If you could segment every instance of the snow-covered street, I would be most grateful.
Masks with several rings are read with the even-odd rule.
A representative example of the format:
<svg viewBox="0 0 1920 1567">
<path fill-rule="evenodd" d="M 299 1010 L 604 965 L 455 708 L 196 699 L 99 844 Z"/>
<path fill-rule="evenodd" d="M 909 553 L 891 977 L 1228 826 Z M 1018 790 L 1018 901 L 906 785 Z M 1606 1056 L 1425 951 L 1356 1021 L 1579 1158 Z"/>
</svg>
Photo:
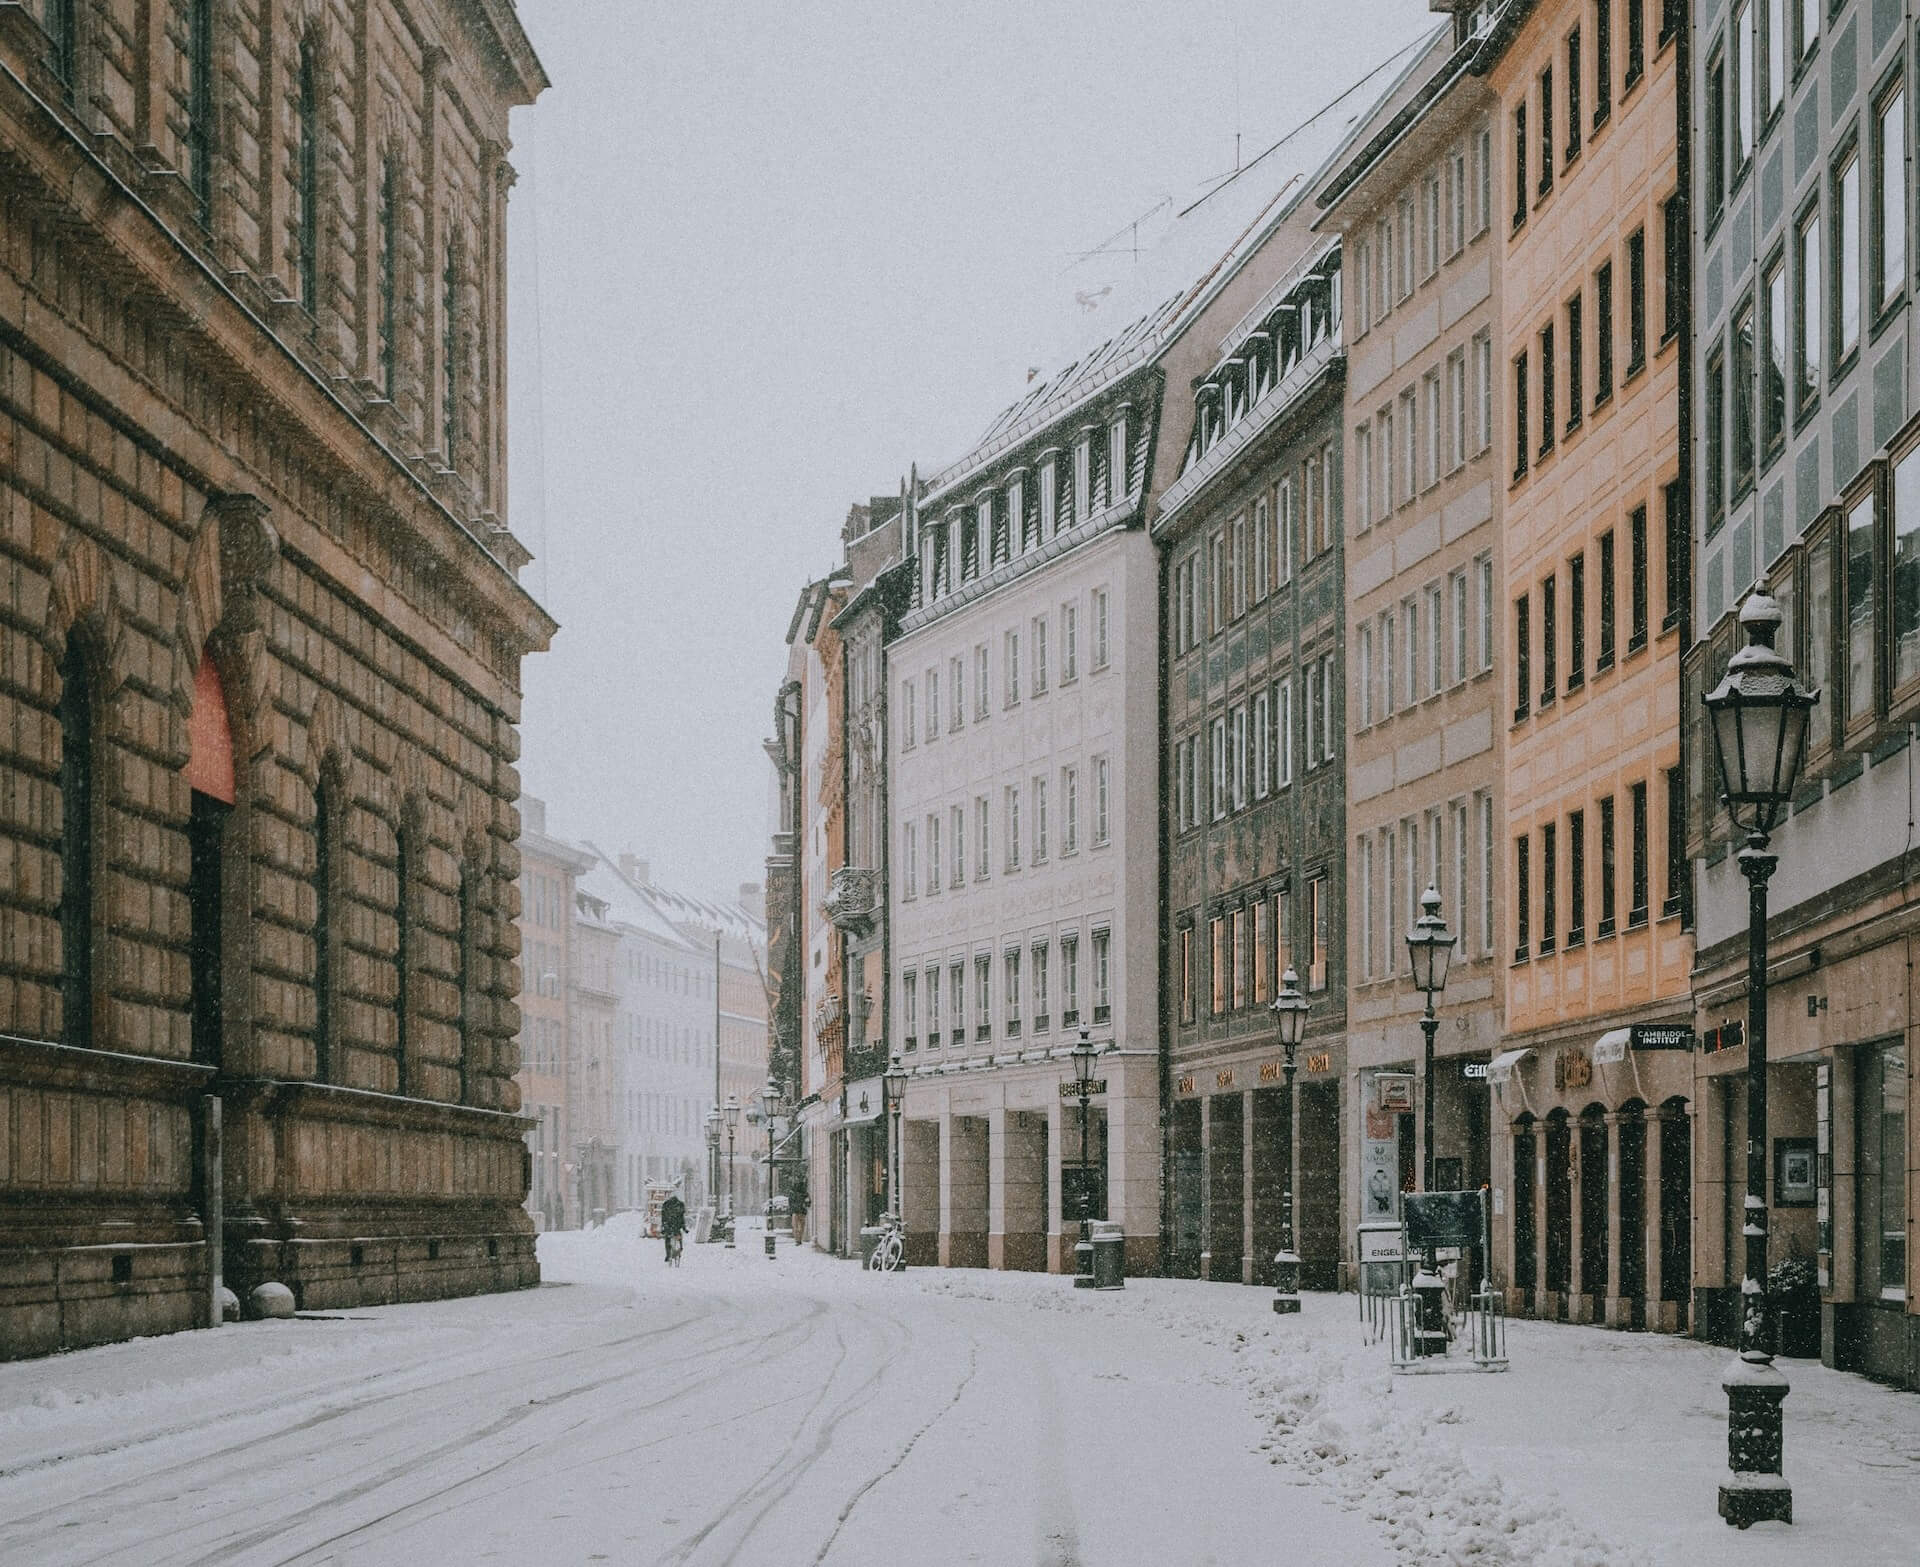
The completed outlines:
<svg viewBox="0 0 1920 1567">
<path fill-rule="evenodd" d="M 622 1224 L 541 1239 L 547 1285 L 534 1292 L 187 1333 L 0 1368 L 0 1563 L 87 1563 L 802 1563 L 1677 1562 L 1824 1560 L 1907 1564 L 1920 1531 L 1920 1399 L 1792 1361 L 1787 1462 L 1799 1523 L 1736 1534 L 1713 1511 L 1725 1440 L 1719 1351 L 1682 1341 L 1517 1323 L 1509 1374 L 1389 1379 L 1381 1350 L 1362 1346 L 1351 1297 L 1313 1297 L 1303 1318 L 1275 1318 L 1265 1291 L 1148 1279 L 1098 1296 L 1045 1276 L 925 1270 L 884 1278 L 787 1246 L 770 1265 L 749 1233 L 739 1251 L 692 1247 L 678 1272 Z"/>
</svg>

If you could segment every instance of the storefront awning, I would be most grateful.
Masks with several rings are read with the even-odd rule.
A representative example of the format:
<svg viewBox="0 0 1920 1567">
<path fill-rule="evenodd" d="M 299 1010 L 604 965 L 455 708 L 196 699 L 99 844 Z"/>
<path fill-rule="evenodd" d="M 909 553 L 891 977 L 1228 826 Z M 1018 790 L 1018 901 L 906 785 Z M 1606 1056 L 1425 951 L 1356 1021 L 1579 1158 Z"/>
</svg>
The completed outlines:
<svg viewBox="0 0 1920 1567">
<path fill-rule="evenodd" d="M 1601 1035 L 1593 1047 L 1593 1062 L 1597 1065 L 1617 1065 L 1625 1060 L 1632 1037 L 1632 1031 L 1628 1028 L 1616 1028 Z"/>
<path fill-rule="evenodd" d="M 875 1120 L 881 1115 L 884 1099 L 882 1077 L 877 1076 L 850 1081 L 846 1087 L 844 1123 L 851 1124 Z"/>
<path fill-rule="evenodd" d="M 1516 1065 L 1530 1053 L 1531 1047 L 1522 1047 L 1502 1052 L 1497 1055 L 1489 1062 L 1486 1075 L 1489 1082 L 1495 1084 L 1504 1083 L 1511 1079 Z"/>
</svg>

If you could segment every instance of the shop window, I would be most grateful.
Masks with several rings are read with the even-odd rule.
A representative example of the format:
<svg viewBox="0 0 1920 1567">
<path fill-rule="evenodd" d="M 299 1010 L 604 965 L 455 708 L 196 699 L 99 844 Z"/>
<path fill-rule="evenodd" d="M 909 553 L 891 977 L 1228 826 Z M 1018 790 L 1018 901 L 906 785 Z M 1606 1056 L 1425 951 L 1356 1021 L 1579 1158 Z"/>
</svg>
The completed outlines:
<svg viewBox="0 0 1920 1567">
<path fill-rule="evenodd" d="M 1906 1300 L 1906 1047 L 1898 1041 L 1891 1041 L 1862 1049 L 1857 1058 L 1857 1141 L 1860 1169 L 1857 1209 L 1859 1232 L 1858 1265 L 1859 1293 L 1863 1299 Z"/>
</svg>

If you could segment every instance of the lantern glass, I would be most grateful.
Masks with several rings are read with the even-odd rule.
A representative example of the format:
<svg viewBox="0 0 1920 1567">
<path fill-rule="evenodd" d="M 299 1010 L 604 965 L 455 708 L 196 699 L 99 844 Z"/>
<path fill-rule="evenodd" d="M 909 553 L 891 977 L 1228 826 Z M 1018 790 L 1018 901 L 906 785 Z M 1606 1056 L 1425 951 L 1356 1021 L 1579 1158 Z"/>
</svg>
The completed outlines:
<svg viewBox="0 0 1920 1567">
<path fill-rule="evenodd" d="M 730 1095 L 725 1103 L 724 1112 L 727 1128 L 731 1134 L 737 1127 L 741 1112 L 741 1106 L 736 1097 Z"/>
<path fill-rule="evenodd" d="M 1303 1036 L 1309 1005 L 1308 1000 L 1298 989 L 1298 974 L 1290 965 L 1283 976 L 1281 992 L 1270 1008 L 1275 1014 L 1280 1042 L 1290 1052 L 1298 1046 Z"/>
<path fill-rule="evenodd" d="M 1077 1083 L 1084 1093 L 1085 1086 L 1091 1079 L 1093 1061 L 1096 1053 L 1090 1041 L 1089 1032 L 1083 1028 L 1077 1043 L 1071 1051 L 1071 1057 L 1074 1063 Z"/>
<path fill-rule="evenodd" d="M 1406 938 L 1414 984 L 1417 990 L 1428 995 L 1436 995 L 1444 990 L 1455 940 L 1440 913 L 1441 901 L 1436 887 L 1430 886 L 1421 898 L 1422 914 Z"/>
<path fill-rule="evenodd" d="M 907 1074 L 903 1059 L 899 1053 L 894 1053 L 890 1059 L 888 1069 L 884 1076 L 884 1087 L 889 1100 L 897 1103 L 903 1095 L 907 1080 Z"/>
</svg>

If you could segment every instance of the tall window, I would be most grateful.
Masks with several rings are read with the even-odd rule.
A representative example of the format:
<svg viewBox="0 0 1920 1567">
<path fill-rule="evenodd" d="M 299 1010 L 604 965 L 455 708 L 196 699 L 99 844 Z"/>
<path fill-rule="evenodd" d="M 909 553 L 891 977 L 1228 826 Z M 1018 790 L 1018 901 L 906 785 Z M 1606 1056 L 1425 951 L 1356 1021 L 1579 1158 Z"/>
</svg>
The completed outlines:
<svg viewBox="0 0 1920 1567">
<path fill-rule="evenodd" d="M 43 16 L 45 29 L 50 43 L 49 64 L 70 98 L 76 84 L 77 50 L 77 14 L 78 0 L 46 0 Z"/>
<path fill-rule="evenodd" d="M 1556 577 L 1550 573 L 1540 584 L 1541 644 L 1542 677 L 1539 704 L 1543 709 L 1552 704 L 1555 698 L 1558 679 L 1558 602 Z"/>
<path fill-rule="evenodd" d="M 1576 293 L 1565 305 L 1566 323 L 1566 349 L 1568 376 L 1566 427 L 1569 432 L 1578 427 L 1582 420 L 1584 396 L 1584 378 L 1583 355 L 1584 342 L 1582 297 Z"/>
<path fill-rule="evenodd" d="M 1600 913 L 1596 934 L 1602 938 L 1612 935 L 1616 927 L 1617 857 L 1615 810 L 1614 796 L 1608 795 L 1599 801 L 1600 821 L 1599 867 L 1600 883 Z"/>
<path fill-rule="evenodd" d="M 1726 383 L 1724 353 L 1717 345 L 1707 356 L 1702 414 L 1704 426 L 1704 479 L 1708 537 L 1712 536 L 1724 520 L 1726 501 L 1725 474 L 1725 401 Z"/>
<path fill-rule="evenodd" d="M 1687 230 L 1681 200 L 1677 195 L 1668 199 L 1663 208 L 1663 253 L 1665 286 L 1663 340 L 1678 334 L 1685 315 L 1687 291 L 1688 245 Z"/>
<path fill-rule="evenodd" d="M 1875 104 L 1874 123 L 1873 229 L 1870 250 L 1873 279 L 1871 306 L 1876 315 L 1901 292 L 1904 283 L 1907 222 L 1904 113 L 1904 94 L 1898 84 Z"/>
<path fill-rule="evenodd" d="M 393 402 L 397 392 L 398 343 L 399 263 L 403 215 L 398 158 L 390 156 L 383 164 L 379 197 L 378 358 L 382 396 Z"/>
<path fill-rule="evenodd" d="M 205 226 L 210 220 L 214 142 L 212 13 L 214 0 L 188 0 L 187 15 L 187 181 L 195 200 L 197 219 Z"/>
<path fill-rule="evenodd" d="M 1523 352 L 1514 359 L 1514 439 L 1515 451 L 1514 474 L 1516 480 L 1527 473 L 1529 461 L 1528 438 L 1529 370 L 1527 353 Z"/>
<path fill-rule="evenodd" d="M 1593 23 L 1593 39 L 1595 94 L 1593 121 L 1596 127 L 1605 122 L 1610 114 L 1612 91 L 1612 0 L 1595 0 Z"/>
<path fill-rule="evenodd" d="M 1665 801 L 1667 821 L 1666 866 L 1666 887 L 1663 909 L 1663 916 L 1683 914 L 1686 906 L 1685 892 L 1688 875 L 1685 822 L 1686 806 L 1681 768 L 1675 766 L 1665 770 Z"/>
<path fill-rule="evenodd" d="M 1584 811 L 1570 811 L 1567 825 L 1569 860 L 1569 876 L 1568 880 L 1569 912 L 1566 945 L 1570 949 L 1584 943 L 1587 900 L 1586 895 L 1586 848 Z"/>
<path fill-rule="evenodd" d="M 1785 0 L 1765 0 L 1764 14 L 1765 22 L 1765 73 L 1763 90 L 1764 116 L 1768 122 L 1783 104 L 1786 81 L 1786 49 Z"/>
<path fill-rule="evenodd" d="M 1515 915 L 1515 961 L 1523 961 L 1530 955 L 1531 943 L 1530 841 L 1525 833 L 1517 837 L 1515 847 L 1515 880 L 1514 893 Z"/>
<path fill-rule="evenodd" d="M 1786 420 L 1786 371 L 1788 348 L 1788 308 L 1784 257 L 1777 254 L 1765 273 L 1762 284 L 1765 301 L 1765 341 L 1761 356 L 1760 412 L 1762 450 L 1768 460 L 1776 454 L 1784 440 Z"/>
<path fill-rule="evenodd" d="M 1326 876 L 1311 877 L 1307 883 L 1310 950 L 1308 981 L 1308 990 L 1315 992 L 1326 990 L 1329 982 L 1330 914 Z"/>
<path fill-rule="evenodd" d="M 1717 56 L 1709 62 L 1706 79 L 1705 132 L 1706 139 L 1704 208 L 1708 230 L 1717 222 L 1725 196 L 1727 167 L 1726 94 L 1726 64 L 1723 56 Z"/>
<path fill-rule="evenodd" d="M 91 682 L 84 649 L 79 639 L 70 636 L 62 663 L 58 718 L 61 734 L 61 873 L 60 924 L 62 945 L 63 1041 L 69 1045 L 90 1047 L 93 1031 L 93 768 L 93 740 Z"/>
<path fill-rule="evenodd" d="M 317 313 L 319 305 L 319 271 L 321 88 L 316 46 L 311 38 L 302 41 L 298 63 L 296 147 L 297 202 L 296 259 L 301 304 L 310 313 Z"/>
<path fill-rule="evenodd" d="M 1644 0 L 1626 0 L 1626 43 L 1623 94 L 1633 88 L 1644 75 L 1645 55 L 1644 41 L 1645 35 Z"/>
<path fill-rule="evenodd" d="M 1755 309 L 1749 296 L 1739 304 L 1732 322 L 1731 474 L 1732 492 L 1735 497 L 1743 495 L 1753 486 L 1756 460 L 1755 380 L 1756 376 L 1755 331 Z"/>
<path fill-rule="evenodd" d="M 1530 706 L 1530 615 L 1528 594 L 1521 593 L 1514 604 L 1514 621 L 1516 689 L 1516 707 L 1514 717 L 1517 722 L 1527 717 Z"/>
<path fill-rule="evenodd" d="M 1629 378 L 1645 366 L 1647 350 L 1645 229 L 1636 229 L 1627 239 L 1627 266 L 1628 354 L 1626 372 Z"/>
<path fill-rule="evenodd" d="M 1538 333 L 1540 401 L 1540 426 L 1538 440 L 1539 454 L 1544 457 L 1555 445 L 1555 394 L 1557 375 L 1554 325 L 1550 320 Z"/>
<path fill-rule="evenodd" d="M 1646 923 L 1649 911 L 1649 830 L 1647 784 L 1642 781 L 1630 785 L 1631 872 L 1631 896 L 1628 915 L 1629 926 L 1637 926 Z"/>
<path fill-rule="evenodd" d="M 1599 614 L 1596 671 L 1603 672 L 1614 664 L 1616 647 L 1616 543 L 1614 531 L 1608 528 L 1599 538 Z"/>
<path fill-rule="evenodd" d="M 1093 841 L 1096 847 L 1103 846 L 1110 841 L 1110 762 L 1106 756 L 1094 758 Z"/>
<path fill-rule="evenodd" d="M 1805 211 L 1795 232 L 1795 320 L 1793 358 L 1794 411 L 1796 418 L 1805 418 L 1819 398 L 1819 372 L 1821 349 L 1820 273 L 1820 215 L 1817 201 Z"/>
<path fill-rule="evenodd" d="M 1514 183 L 1513 187 L 1514 203 L 1512 222 L 1516 229 L 1525 223 L 1528 207 L 1528 192 L 1527 169 L 1529 150 L 1526 103 L 1523 99 L 1514 108 L 1512 117 L 1513 127 Z"/>
<path fill-rule="evenodd" d="M 1859 194 L 1860 174 L 1858 153 L 1856 148 L 1845 155 L 1833 178 L 1834 230 L 1832 236 L 1834 323 L 1833 361 L 1836 373 L 1858 350 L 1861 324 L 1859 261 L 1858 247 L 1860 216 Z"/>
<path fill-rule="evenodd" d="M 335 907 L 337 899 L 335 841 L 341 788 L 330 772 L 323 772 L 314 795 L 314 860 L 313 889 L 315 902 L 314 945 L 314 1077 L 318 1082 L 334 1081 L 336 933 Z"/>
<path fill-rule="evenodd" d="M 1586 666 L 1586 565 L 1584 552 L 1576 552 L 1569 561 L 1569 661 L 1567 688 L 1571 691 L 1584 684 Z"/>
<path fill-rule="evenodd" d="M 1537 192 L 1543 196 L 1552 189 L 1554 173 L 1554 96 L 1552 67 L 1548 66 L 1538 75 L 1539 113 L 1538 131 L 1540 168 L 1537 183 Z"/>
<path fill-rule="evenodd" d="M 443 278 L 443 322 L 442 351 L 443 383 L 442 432 L 445 462 L 449 468 L 457 466 L 462 427 L 461 406 L 460 304 L 461 298 L 460 264 L 457 245 L 450 243 L 447 250 Z M 931 719 L 937 707 L 930 695 L 928 712 Z"/>
<path fill-rule="evenodd" d="M 1576 27 L 1568 35 L 1566 41 L 1566 129 L 1565 160 L 1570 163 L 1578 156 L 1582 142 L 1582 133 L 1580 93 L 1582 71 L 1580 30 Z"/>
<path fill-rule="evenodd" d="M 1612 396 L 1614 373 L 1614 336 L 1613 263 L 1609 259 L 1595 272 L 1595 379 L 1594 403 L 1597 408 Z"/>
<path fill-rule="evenodd" d="M 1558 856 L 1557 823 L 1548 822 L 1540 828 L 1540 864 L 1542 888 L 1538 950 L 1543 956 L 1555 950 L 1558 918 L 1557 897 Z"/>
<path fill-rule="evenodd" d="M 1628 652 L 1635 652 L 1646 645 L 1649 632 L 1649 556 L 1646 507 L 1642 505 L 1635 508 L 1629 515 L 1630 551 L 1630 631 Z"/>
<path fill-rule="evenodd" d="M 1109 1021 L 1111 1007 L 1110 966 L 1110 932 L 1106 929 L 1095 929 L 1091 936 L 1091 967 L 1093 1022 L 1097 1024 Z"/>
<path fill-rule="evenodd" d="M 1753 29 L 1746 0 L 1739 0 L 1732 13 L 1733 67 L 1728 89 L 1732 100 L 1732 126 L 1733 136 L 1731 171 L 1736 182 L 1751 155 L 1754 144 L 1754 111 L 1755 99 Z"/>
</svg>

